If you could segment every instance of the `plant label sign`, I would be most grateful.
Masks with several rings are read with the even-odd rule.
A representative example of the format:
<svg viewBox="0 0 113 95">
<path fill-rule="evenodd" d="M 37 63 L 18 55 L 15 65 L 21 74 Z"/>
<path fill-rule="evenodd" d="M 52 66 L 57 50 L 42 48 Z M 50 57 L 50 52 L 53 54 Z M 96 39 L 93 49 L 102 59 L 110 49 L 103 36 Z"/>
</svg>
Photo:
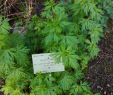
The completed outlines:
<svg viewBox="0 0 113 95">
<path fill-rule="evenodd" d="M 51 55 L 51 53 L 44 53 L 42 54 L 33 54 L 32 56 L 33 64 L 34 74 L 41 72 L 42 73 L 56 72 L 60 72 L 65 70 L 63 63 L 56 63 L 54 59 Z"/>
</svg>

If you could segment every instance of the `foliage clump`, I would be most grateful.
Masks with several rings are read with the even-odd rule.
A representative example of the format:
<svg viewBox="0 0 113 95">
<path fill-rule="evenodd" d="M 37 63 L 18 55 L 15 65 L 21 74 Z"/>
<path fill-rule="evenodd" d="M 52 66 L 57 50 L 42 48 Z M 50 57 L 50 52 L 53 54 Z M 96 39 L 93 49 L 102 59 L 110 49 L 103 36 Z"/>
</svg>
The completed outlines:
<svg viewBox="0 0 113 95">
<path fill-rule="evenodd" d="M 2 18 L 0 20 L 1 21 L 0 28 L 0 65 L 0 76 L 6 80 L 6 84 L 3 86 L 2 91 L 7 95 L 100 95 L 92 93 L 88 84 L 84 79 L 84 75 L 87 68 L 88 61 L 96 56 L 99 52 L 98 43 L 103 35 L 103 28 L 105 27 L 108 15 L 113 11 L 111 11 L 106 14 L 105 15 L 105 11 L 109 11 L 102 5 L 109 3 L 105 0 L 96 0 L 98 1 L 90 0 L 81 0 L 62 2 L 58 2 L 56 3 L 52 0 L 48 0 L 50 1 L 45 2 L 45 6 L 42 13 L 40 17 L 36 16 L 33 16 L 30 21 L 26 24 L 27 26 L 27 32 L 24 34 L 12 33 L 12 34 L 8 32 L 10 27 L 6 19 Z M 33 75 L 32 69 L 32 65 L 28 54 L 31 58 L 31 53 L 43 53 L 48 52 L 52 53 L 55 52 L 56 60 L 60 60 L 62 58 L 66 70 L 63 72 L 47 74 L 41 74 Z M 110 8 L 111 5 L 106 5 Z M 108 1 L 111 2 L 111 0 Z"/>
</svg>

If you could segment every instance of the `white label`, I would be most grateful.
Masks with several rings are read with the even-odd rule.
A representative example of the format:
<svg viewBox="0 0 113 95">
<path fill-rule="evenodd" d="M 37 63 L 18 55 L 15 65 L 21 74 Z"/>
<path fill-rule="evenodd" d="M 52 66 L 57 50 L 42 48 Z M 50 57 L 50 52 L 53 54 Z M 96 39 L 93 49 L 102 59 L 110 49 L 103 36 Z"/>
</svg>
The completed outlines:
<svg viewBox="0 0 113 95">
<path fill-rule="evenodd" d="M 34 74 L 41 72 L 42 73 L 56 72 L 64 71 L 65 69 L 63 63 L 55 63 L 55 60 L 51 57 L 51 53 L 44 53 L 42 54 L 33 54 L 32 56 L 33 64 Z"/>
</svg>

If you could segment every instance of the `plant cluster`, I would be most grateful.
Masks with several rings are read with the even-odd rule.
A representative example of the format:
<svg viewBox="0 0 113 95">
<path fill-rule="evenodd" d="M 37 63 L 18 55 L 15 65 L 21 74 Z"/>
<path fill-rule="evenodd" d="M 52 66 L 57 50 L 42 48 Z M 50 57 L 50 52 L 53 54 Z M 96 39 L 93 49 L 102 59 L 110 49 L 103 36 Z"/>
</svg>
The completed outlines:
<svg viewBox="0 0 113 95">
<path fill-rule="evenodd" d="M 0 77 L 4 79 L 5 79 L 6 84 L 3 88 L 2 90 L 6 90 L 4 92 L 5 95 L 9 94 L 12 95 L 23 95 L 20 93 L 20 89 L 21 91 L 28 83 L 26 82 L 27 78 L 27 77 L 29 74 L 29 68 L 27 69 L 29 61 L 28 60 L 28 49 L 24 46 L 23 39 L 22 35 L 15 33 L 11 34 L 10 32 L 9 34 L 10 27 L 8 21 L 3 17 L 1 17 L 0 20 L 1 24 L 0 22 Z"/>
<path fill-rule="evenodd" d="M 87 69 L 88 61 L 96 56 L 99 52 L 98 43 L 103 35 L 103 29 L 106 23 L 107 19 L 106 18 L 113 12 L 108 9 L 104 7 L 104 2 L 108 7 L 112 9 L 111 5 L 107 5 L 109 3 L 113 1 L 109 0 L 79 0 L 71 1 L 64 2 L 62 1 L 55 3 L 54 0 L 49 0 L 45 2 L 43 12 L 38 16 L 33 16 L 29 22 L 27 22 L 27 30 L 25 34 L 9 33 L 10 27 L 6 19 L 0 17 L 0 73 L 0 77 L 6 79 L 5 84 L 2 89 L 6 95 L 100 95 L 98 94 L 93 94 L 88 83 L 85 81 L 84 76 L 85 72 Z M 57 61 L 62 59 L 66 70 L 63 72 L 43 74 L 37 73 L 39 74 L 34 75 L 32 71 L 31 56 L 32 53 L 48 53 L 54 53 Z M 105 11 L 109 11 L 106 15 Z"/>
</svg>

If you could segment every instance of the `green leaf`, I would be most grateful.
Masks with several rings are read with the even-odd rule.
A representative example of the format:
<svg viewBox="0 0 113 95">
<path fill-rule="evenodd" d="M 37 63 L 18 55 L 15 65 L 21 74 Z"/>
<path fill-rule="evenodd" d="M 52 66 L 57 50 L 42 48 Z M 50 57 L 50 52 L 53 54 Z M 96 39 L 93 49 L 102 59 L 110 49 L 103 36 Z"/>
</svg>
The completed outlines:
<svg viewBox="0 0 113 95">
<path fill-rule="evenodd" d="M 74 77 L 69 75 L 65 74 L 61 80 L 60 79 L 60 84 L 59 84 L 61 88 L 65 91 L 65 90 L 69 90 L 72 85 L 74 82 Z"/>
</svg>

